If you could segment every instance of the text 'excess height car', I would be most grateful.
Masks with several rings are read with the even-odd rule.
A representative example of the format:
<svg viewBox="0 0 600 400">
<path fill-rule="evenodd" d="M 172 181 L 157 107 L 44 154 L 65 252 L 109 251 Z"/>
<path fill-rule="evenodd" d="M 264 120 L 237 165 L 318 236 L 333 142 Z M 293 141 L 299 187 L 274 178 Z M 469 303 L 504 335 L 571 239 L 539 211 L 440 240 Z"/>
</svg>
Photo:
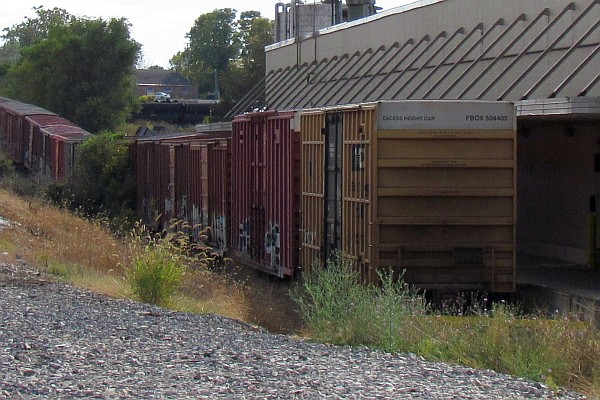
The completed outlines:
<svg viewBox="0 0 600 400">
<path fill-rule="evenodd" d="M 170 94 L 162 92 L 157 92 L 155 95 L 155 102 L 171 102 L 171 98 Z"/>
</svg>

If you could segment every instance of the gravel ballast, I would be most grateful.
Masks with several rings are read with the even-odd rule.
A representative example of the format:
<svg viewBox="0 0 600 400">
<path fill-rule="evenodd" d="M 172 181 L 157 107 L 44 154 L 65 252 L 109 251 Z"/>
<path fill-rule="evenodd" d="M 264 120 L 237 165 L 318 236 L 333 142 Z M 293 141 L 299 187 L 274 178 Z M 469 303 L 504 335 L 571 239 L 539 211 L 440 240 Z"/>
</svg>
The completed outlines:
<svg viewBox="0 0 600 400">
<path fill-rule="evenodd" d="M 502 399 L 547 398 L 579 399 L 584 397 L 572 392 L 552 392 L 542 384 L 492 372 L 429 362 L 413 355 L 392 355 L 370 350 L 322 345 L 266 331 L 225 317 L 175 312 L 128 300 L 110 298 L 64 284 L 24 266 L 0 264 L 0 398 L 185 399 L 215 398 L 306 399 L 342 398 L 355 399 Z"/>
</svg>

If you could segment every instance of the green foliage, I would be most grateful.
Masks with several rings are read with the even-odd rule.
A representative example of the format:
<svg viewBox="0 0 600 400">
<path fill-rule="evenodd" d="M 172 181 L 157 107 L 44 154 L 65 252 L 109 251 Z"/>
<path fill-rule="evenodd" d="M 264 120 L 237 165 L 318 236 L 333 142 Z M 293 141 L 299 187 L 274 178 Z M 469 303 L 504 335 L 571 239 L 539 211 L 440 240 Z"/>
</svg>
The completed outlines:
<svg viewBox="0 0 600 400">
<path fill-rule="evenodd" d="M 47 264 L 47 272 L 54 275 L 67 280 L 71 278 L 75 274 L 81 274 L 82 272 L 81 267 L 69 264 L 56 261 L 49 261 Z"/>
<path fill-rule="evenodd" d="M 37 17 L 25 17 L 24 21 L 9 28 L 4 28 L 2 38 L 5 42 L 0 48 L 0 64 L 15 64 L 20 58 L 20 52 L 24 48 L 47 38 L 49 33 L 50 29 L 56 26 L 66 24 L 74 18 L 66 10 L 59 8 L 45 9 L 42 6 L 33 8 Z"/>
<path fill-rule="evenodd" d="M 235 59 L 239 50 L 239 43 L 236 36 L 236 11 L 229 8 L 215 10 L 212 12 L 201 15 L 196 20 L 193 26 L 187 35 L 190 41 L 189 52 L 192 61 L 203 64 L 213 70 L 220 71 L 224 71 L 228 68 L 230 60 Z"/>
<path fill-rule="evenodd" d="M 15 172 L 14 166 L 11 159 L 3 152 L 5 151 L 0 150 L 0 178 L 10 175 Z"/>
<path fill-rule="evenodd" d="M 410 342 L 410 338 L 418 334 L 419 327 L 417 318 L 425 315 L 429 307 L 423 295 L 400 279 L 395 278 L 392 271 L 379 271 L 381 285 L 373 289 L 375 294 L 373 301 L 375 305 L 374 319 L 370 322 L 375 324 L 377 347 L 391 352 L 406 347 L 405 341 Z"/>
<path fill-rule="evenodd" d="M 274 29 L 274 22 L 268 19 L 260 17 L 260 13 L 247 12 L 242 14 L 240 20 L 240 40 L 242 44 L 241 57 L 242 66 L 256 82 L 265 76 L 266 56 L 264 48 L 273 43 Z"/>
<path fill-rule="evenodd" d="M 7 73 L 4 94 L 22 101 L 39 105 L 55 112 L 76 123 L 93 134 L 104 130 L 112 130 L 124 122 L 136 103 L 134 93 L 133 68 L 141 46 L 130 38 L 129 25 L 124 19 L 112 19 L 107 21 L 100 19 L 79 19 L 71 17 L 68 21 L 60 21 L 49 25 L 46 38 L 42 35 L 29 44 L 22 48 L 22 57 Z"/>
<path fill-rule="evenodd" d="M 168 250 L 161 246 L 156 246 L 147 248 L 147 252 L 133 260 L 128 273 L 128 280 L 131 286 L 133 293 L 143 302 L 160 305 L 165 305 L 170 297 L 176 290 L 182 281 L 184 270 Z"/>
<path fill-rule="evenodd" d="M 146 103 L 153 102 L 155 98 L 155 96 L 153 95 L 143 95 L 139 97 L 139 102 L 142 103 Z"/>
<path fill-rule="evenodd" d="M 126 276 L 133 293 L 143 302 L 160 305 L 166 305 L 171 297 L 177 290 L 182 283 L 186 269 L 204 269 L 212 261 L 206 252 L 201 251 L 196 252 L 197 246 L 190 242 L 189 237 L 185 232 L 188 227 L 178 222 L 173 222 L 171 228 L 159 234 L 150 234 L 144 225 L 137 225 L 132 232 L 132 244 L 135 248 L 133 259 L 126 269 Z"/>
<path fill-rule="evenodd" d="M 430 317 L 420 341 L 412 345 L 410 350 L 432 360 L 462 364 L 477 368 L 491 369 L 501 372 L 547 383 L 589 391 L 589 382 L 599 382 L 600 374 L 600 333 L 589 324 L 568 319 L 554 320 L 521 317 L 514 307 L 500 303 L 493 305 L 490 314 L 471 317 Z"/>
<path fill-rule="evenodd" d="M 19 60 L 21 47 L 17 41 L 13 40 L 9 40 L 4 43 L 0 48 L 0 78 L 2 78 L 7 72 L 10 65 L 15 63 Z"/>
<path fill-rule="evenodd" d="M 94 136 L 80 145 L 75 165 L 72 207 L 83 210 L 86 214 L 106 213 L 113 218 L 124 214 L 131 214 L 135 207 L 135 188 L 132 162 L 129 145 L 122 134 L 105 132 Z"/>
<path fill-rule="evenodd" d="M 297 304 L 304 319 L 308 324 L 317 340 L 340 344 L 363 345 L 367 344 L 390 351 L 395 351 L 403 345 L 404 334 L 411 334 L 413 328 L 408 318 L 424 314 L 427 308 L 426 303 L 421 295 L 400 280 L 394 279 L 391 273 L 380 273 L 381 286 L 366 285 L 361 283 L 359 274 L 353 270 L 351 262 L 339 254 L 327 262 L 326 268 L 315 266 L 312 273 L 305 277 L 301 285 L 292 290 L 292 297 Z"/>
<path fill-rule="evenodd" d="M 215 92 L 215 70 L 218 77 L 218 84 L 223 103 L 222 110 L 217 110 L 217 114 L 223 114 L 249 91 L 264 77 L 266 65 L 264 47 L 273 43 L 274 22 L 261 16 L 258 11 L 246 11 L 241 13 L 239 19 L 235 19 L 237 11 L 225 8 L 202 15 L 198 18 L 188 34 L 189 46 L 182 52 L 177 53 L 170 61 L 175 70 L 192 79 L 198 84 L 199 92 L 207 95 Z"/>
<path fill-rule="evenodd" d="M 75 18 L 64 9 L 60 8 L 45 9 L 41 6 L 32 8 L 37 16 L 33 18 L 25 17 L 24 21 L 9 28 L 5 28 L 2 36 L 7 42 L 18 43 L 20 47 L 26 47 L 47 38 L 51 29 L 57 26 L 65 25 Z"/>
<path fill-rule="evenodd" d="M 431 360 L 460 364 L 481 369 L 489 369 L 546 383 L 550 388 L 567 387 L 598 395 L 600 386 L 600 333 L 593 325 L 570 319 L 550 319 L 522 316 L 519 307 L 502 302 L 496 303 L 488 308 L 487 299 L 473 297 L 471 301 L 463 300 L 452 316 L 433 311 L 422 295 L 388 273 L 380 273 L 380 286 L 362 285 L 350 263 L 339 256 L 327 264 L 327 268 L 316 268 L 291 294 L 309 328 L 314 339 L 337 344 L 364 345 L 392 352 L 414 353 Z"/>
<path fill-rule="evenodd" d="M 339 255 L 327 262 L 326 268 L 315 265 L 312 273 L 304 277 L 302 285 L 295 288 L 291 293 L 292 297 L 297 303 L 303 317 L 311 328 L 315 339 L 338 344 L 359 344 L 368 337 L 368 329 L 373 325 L 368 321 L 372 314 L 372 288 L 360 284 L 360 276 L 352 270 L 351 264 Z"/>
</svg>

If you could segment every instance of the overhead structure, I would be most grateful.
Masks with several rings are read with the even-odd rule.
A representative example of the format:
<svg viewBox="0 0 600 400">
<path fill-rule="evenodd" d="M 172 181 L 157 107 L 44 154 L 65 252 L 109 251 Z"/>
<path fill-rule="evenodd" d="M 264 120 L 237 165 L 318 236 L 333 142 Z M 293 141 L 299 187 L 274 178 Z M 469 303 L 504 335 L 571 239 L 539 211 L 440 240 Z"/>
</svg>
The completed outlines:
<svg viewBox="0 0 600 400">
<path fill-rule="evenodd" d="M 348 21 L 353 21 L 376 14 L 375 0 L 346 0 L 345 7 L 340 0 L 303 1 L 295 0 L 289 3 L 278 2 L 275 6 L 275 41 L 279 42 L 290 39 L 300 39 L 314 34 L 322 29 L 330 27 Z"/>
<path fill-rule="evenodd" d="M 576 0 L 568 2 L 561 0 L 507 0 L 500 2 L 493 0 L 423 0 L 355 21 L 329 27 L 305 36 L 292 38 L 267 47 L 267 75 L 265 81 L 265 109 L 295 109 L 382 100 L 430 99 L 525 100 L 563 97 L 600 96 L 600 0 Z M 363 0 L 347 1 L 348 11 L 355 7 L 369 8 L 372 4 Z"/>
</svg>

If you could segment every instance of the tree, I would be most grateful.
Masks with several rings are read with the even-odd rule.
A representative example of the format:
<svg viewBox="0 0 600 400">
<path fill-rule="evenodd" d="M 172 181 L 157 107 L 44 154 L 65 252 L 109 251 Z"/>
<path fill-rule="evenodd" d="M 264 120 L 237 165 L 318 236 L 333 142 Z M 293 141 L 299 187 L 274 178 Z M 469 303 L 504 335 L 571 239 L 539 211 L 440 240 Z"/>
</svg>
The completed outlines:
<svg viewBox="0 0 600 400">
<path fill-rule="evenodd" d="M 133 168 L 129 144 L 124 138 L 124 134 L 118 134 L 103 132 L 85 141 L 79 146 L 74 176 L 73 199 L 73 207 L 81 209 L 91 216 L 102 211 L 112 217 L 123 216 L 134 213 L 135 205 L 135 187 L 133 173 Z"/>
<path fill-rule="evenodd" d="M 178 72 L 194 80 L 198 84 L 200 93 L 209 93 L 215 89 L 215 72 L 216 72 L 222 96 L 222 114 L 257 84 L 265 76 L 265 58 L 264 47 L 273 43 L 274 26 L 272 21 L 266 18 L 262 18 L 260 12 L 254 11 L 246 11 L 241 13 L 239 19 L 235 21 L 236 11 L 231 9 L 221 9 L 200 16 L 188 34 L 189 44 L 185 50 L 174 55 L 170 62 L 172 67 Z"/>
<path fill-rule="evenodd" d="M 191 76 L 199 86 L 199 92 L 210 92 L 215 89 L 214 78 L 215 71 L 218 77 L 228 70 L 231 61 L 237 58 L 239 51 L 239 44 L 236 34 L 237 25 L 235 20 L 236 10 L 225 8 L 204 14 L 197 18 L 192 28 L 188 33 L 189 45 L 183 55 L 189 67 L 189 72 Z"/>
<path fill-rule="evenodd" d="M 78 19 L 72 18 L 65 24 L 57 24 L 50 26 L 47 38 L 37 40 L 22 50 L 22 58 L 7 72 L 8 81 L 4 92 L 11 97 L 41 106 L 61 115 L 93 133 L 105 130 L 113 130 L 124 122 L 135 106 L 133 69 L 140 52 L 140 45 L 130 38 L 129 26 L 125 19 Z"/>
<path fill-rule="evenodd" d="M 51 29 L 56 26 L 67 25 L 70 21 L 76 19 L 63 8 L 44 9 L 41 7 L 33 7 L 37 16 L 34 18 L 26 17 L 24 21 L 9 28 L 4 28 L 2 38 L 9 42 L 16 42 L 22 47 L 27 47 L 39 41 L 47 38 Z"/>
<path fill-rule="evenodd" d="M 64 9 L 60 8 L 44 9 L 41 7 L 32 7 L 36 14 L 35 18 L 26 17 L 24 21 L 9 28 L 4 28 L 2 37 L 5 41 L 0 50 L 0 63 L 14 63 L 18 61 L 20 57 L 20 51 L 24 48 L 47 38 L 50 30 L 54 27 L 60 25 L 64 25 L 75 18 Z"/>
<path fill-rule="evenodd" d="M 240 29 L 239 34 L 239 39 L 241 43 L 241 49 L 239 59 L 232 63 L 223 80 L 222 95 L 222 106 L 221 115 L 226 113 L 264 78 L 266 71 L 266 58 L 264 48 L 273 42 L 274 25 L 272 21 L 266 18 L 262 18 L 258 12 L 250 11 L 241 14 L 239 22 Z"/>
</svg>

